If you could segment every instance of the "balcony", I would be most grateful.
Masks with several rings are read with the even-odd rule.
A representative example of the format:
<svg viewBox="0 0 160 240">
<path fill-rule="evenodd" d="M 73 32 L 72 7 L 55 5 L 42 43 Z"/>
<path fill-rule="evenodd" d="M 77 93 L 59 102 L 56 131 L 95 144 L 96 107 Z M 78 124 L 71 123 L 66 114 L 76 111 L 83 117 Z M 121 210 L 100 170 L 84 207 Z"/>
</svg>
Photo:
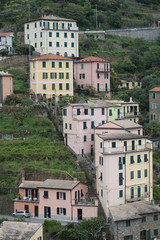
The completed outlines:
<svg viewBox="0 0 160 240">
<path fill-rule="evenodd" d="M 39 199 L 35 197 L 27 197 L 23 196 L 22 198 L 22 196 L 18 196 L 18 197 L 14 199 L 14 201 L 23 202 L 37 202 L 38 204 L 39 200 Z"/>
<path fill-rule="evenodd" d="M 150 197 L 149 193 L 145 193 L 147 194 L 144 194 L 140 196 L 134 196 L 132 199 L 131 196 L 126 196 L 126 202 L 129 202 L 127 203 L 131 202 L 140 201 Z"/>
<path fill-rule="evenodd" d="M 136 145 L 135 145 L 134 149 L 132 146 L 122 147 L 124 146 L 120 147 L 112 148 L 113 147 L 108 148 L 110 147 L 104 147 L 103 150 L 102 154 L 107 154 L 120 153 L 135 152 L 140 151 L 144 151 L 150 149 L 151 149 L 151 145 L 148 145 L 146 142 L 146 144 L 142 146 Z"/>
<path fill-rule="evenodd" d="M 80 120 L 86 121 L 84 120 L 89 121 L 90 119 L 90 115 L 80 114 L 81 115 L 73 114 L 74 121 L 75 120 L 77 120 L 82 121 Z"/>
<path fill-rule="evenodd" d="M 138 117 L 141 116 L 141 113 L 139 112 L 128 112 L 130 113 L 120 114 L 122 115 L 118 118 L 124 119 L 123 118 Z"/>
<path fill-rule="evenodd" d="M 64 28 L 66 27 L 63 28 L 58 26 L 59 27 L 52 28 L 48 26 L 44 26 L 43 25 L 42 30 L 58 30 L 71 31 L 77 31 L 80 29 L 77 27 L 68 27 Z"/>
<path fill-rule="evenodd" d="M 101 73 L 109 73 L 109 70 L 107 69 L 102 68 L 98 68 L 97 67 L 96 72 Z"/>
<path fill-rule="evenodd" d="M 80 200 L 75 199 L 75 205 L 85 205 L 94 206 L 98 206 L 98 200 L 95 198 L 84 198 L 82 199 L 78 199 Z"/>
</svg>

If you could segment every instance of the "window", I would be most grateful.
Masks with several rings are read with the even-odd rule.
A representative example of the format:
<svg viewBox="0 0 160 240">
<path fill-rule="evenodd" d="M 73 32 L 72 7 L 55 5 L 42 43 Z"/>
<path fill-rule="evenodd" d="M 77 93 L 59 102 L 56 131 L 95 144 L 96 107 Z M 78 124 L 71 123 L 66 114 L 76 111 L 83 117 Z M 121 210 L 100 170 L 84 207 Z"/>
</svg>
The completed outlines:
<svg viewBox="0 0 160 240">
<path fill-rule="evenodd" d="M 67 116 L 67 109 L 63 109 L 63 115 L 66 116 Z"/>
<path fill-rule="evenodd" d="M 65 129 L 67 129 L 67 123 L 65 123 Z"/>
<path fill-rule="evenodd" d="M 85 143 L 87 140 L 87 136 L 85 134 L 83 140 Z"/>
<path fill-rule="evenodd" d="M 112 148 L 116 148 L 116 142 L 112 142 Z"/>
<path fill-rule="evenodd" d="M 69 124 L 69 129 L 72 130 L 72 124 Z"/>
<path fill-rule="evenodd" d="M 52 42 L 49 42 L 49 47 L 52 47 Z"/>
<path fill-rule="evenodd" d="M 147 162 L 148 160 L 147 154 L 144 154 L 144 162 Z"/>
<path fill-rule="evenodd" d="M 74 47 L 74 42 L 72 42 L 71 45 L 71 47 Z"/>
<path fill-rule="evenodd" d="M 80 115 L 81 112 L 80 109 L 77 109 L 77 115 Z"/>
<path fill-rule="evenodd" d="M 55 68 L 55 62 L 52 62 L 52 68 Z"/>
<path fill-rule="evenodd" d="M 84 64 L 81 64 L 81 69 L 84 69 Z"/>
<path fill-rule="evenodd" d="M 59 42 L 56 42 L 56 47 L 59 47 Z"/>
<path fill-rule="evenodd" d="M 154 217 L 154 221 L 158 221 L 158 214 L 155 214 Z"/>
<path fill-rule="evenodd" d="M 105 121 L 103 119 L 102 124 L 105 124 Z"/>
<path fill-rule="evenodd" d="M 122 198 L 123 196 L 123 190 L 119 190 L 119 198 Z"/>
<path fill-rule="evenodd" d="M 119 186 L 123 185 L 123 173 L 119 173 Z"/>
<path fill-rule="evenodd" d="M 53 79 L 57 79 L 57 73 L 51 72 L 50 74 L 50 78 Z"/>
<path fill-rule="evenodd" d="M 64 73 L 59 72 L 59 79 L 64 79 Z"/>
<path fill-rule="evenodd" d="M 88 115 L 88 109 L 84 109 L 84 114 L 87 115 Z"/>
<path fill-rule="evenodd" d="M 154 235 L 158 235 L 158 229 L 154 229 Z"/>
<path fill-rule="evenodd" d="M 101 78 L 100 77 L 99 73 L 97 73 L 97 79 Z"/>
<path fill-rule="evenodd" d="M 138 194 L 137 195 L 139 199 L 141 196 L 141 187 L 139 185 L 137 189 Z"/>
<path fill-rule="evenodd" d="M 156 120 L 156 114 L 151 114 L 151 120 Z"/>
<path fill-rule="evenodd" d="M 48 199 L 48 191 L 44 191 L 44 193 L 43 197 L 47 199 Z"/>
<path fill-rule="evenodd" d="M 134 156 L 130 156 L 130 164 L 134 164 Z"/>
<path fill-rule="evenodd" d="M 49 32 L 49 37 L 52 37 L 52 32 Z"/>
<path fill-rule="evenodd" d="M 152 96 L 154 100 L 156 97 L 156 93 L 153 93 Z"/>
<path fill-rule="evenodd" d="M 40 36 L 42 39 L 42 32 L 40 32 Z"/>
<path fill-rule="evenodd" d="M 67 33 L 65 31 L 64 36 L 64 38 L 67 38 Z"/>
<path fill-rule="evenodd" d="M 48 73 L 43 73 L 43 79 L 47 79 L 48 77 Z"/>
<path fill-rule="evenodd" d="M 112 116 L 112 109 L 109 109 L 109 116 Z"/>
<path fill-rule="evenodd" d="M 64 42 L 64 47 L 67 47 L 67 42 Z"/>
<path fill-rule="evenodd" d="M 46 84 L 43 84 L 43 90 L 46 90 Z"/>
<path fill-rule="evenodd" d="M 59 68 L 62 68 L 62 62 L 59 62 Z"/>
<path fill-rule="evenodd" d="M 41 236 L 36 239 L 38 240 L 42 240 L 42 237 Z"/>
<path fill-rule="evenodd" d="M 74 38 L 74 33 L 71 33 L 71 38 Z"/>
<path fill-rule="evenodd" d="M 152 109 L 156 109 L 156 104 L 154 102 L 152 105 Z"/>
<path fill-rule="evenodd" d="M 87 123 L 85 122 L 83 122 L 83 129 L 87 129 Z"/>
<path fill-rule="evenodd" d="M 46 66 L 46 62 L 42 62 L 42 67 L 45 68 Z"/>
<path fill-rule="evenodd" d="M 143 216 L 142 218 L 142 222 L 146 222 L 146 216 Z"/>
<path fill-rule="evenodd" d="M 94 121 L 91 121 L 91 129 L 95 128 L 94 127 Z"/>
<path fill-rule="evenodd" d="M 35 33 L 35 38 L 37 38 L 37 33 Z"/>
<path fill-rule="evenodd" d="M 94 108 L 91 108 L 91 115 L 94 116 Z"/>
<path fill-rule="evenodd" d="M 134 187 L 131 187 L 131 199 L 135 198 L 134 197 Z"/>
<path fill-rule="evenodd" d="M 35 28 L 37 28 L 37 23 L 33 24 L 35 25 Z"/>
<path fill-rule="evenodd" d="M 137 173 L 137 178 L 141 178 L 141 170 L 138 170 Z"/>
<path fill-rule="evenodd" d="M 55 84 L 52 84 L 52 90 L 55 90 Z"/>
<path fill-rule="evenodd" d="M 138 135 L 140 135 L 140 130 L 138 130 Z"/>
<path fill-rule="evenodd" d="M 99 165 L 103 166 L 103 157 L 100 156 L 99 159 Z"/>
<path fill-rule="evenodd" d="M 133 240 L 133 235 L 127 235 L 129 236 L 124 236 L 124 240 Z"/>
<path fill-rule="evenodd" d="M 100 178 L 99 178 L 102 182 L 103 178 L 103 175 L 101 171 L 100 176 Z"/>
<path fill-rule="evenodd" d="M 138 140 L 138 144 L 139 146 L 142 145 L 142 140 Z"/>
<path fill-rule="evenodd" d="M 122 170 L 123 168 L 123 158 L 119 157 L 119 170 Z"/>
<path fill-rule="evenodd" d="M 27 34 L 27 39 L 29 39 L 29 34 Z"/>
<path fill-rule="evenodd" d="M 141 155 L 137 155 L 137 163 L 140 163 L 141 161 Z"/>
<path fill-rule="evenodd" d="M 100 147 L 101 149 L 103 145 L 101 141 L 100 143 Z"/>
<path fill-rule="evenodd" d="M 42 25 L 42 22 L 40 20 L 39 24 L 41 28 Z"/>
<path fill-rule="evenodd" d="M 64 29 L 64 23 L 62 23 L 62 29 Z"/>
<path fill-rule="evenodd" d="M 29 24 L 27 24 L 27 29 L 29 29 Z"/>
<path fill-rule="evenodd" d="M 66 83 L 66 90 L 69 90 L 69 83 Z"/>
<path fill-rule="evenodd" d="M 56 37 L 59 37 L 59 32 L 56 32 Z"/>
<path fill-rule="evenodd" d="M 102 115 L 105 115 L 105 109 L 103 108 L 100 110 L 102 111 Z"/>
<path fill-rule="evenodd" d="M 130 180 L 134 179 L 134 171 L 130 171 Z"/>
<path fill-rule="evenodd" d="M 145 185 L 144 189 L 145 193 L 148 192 L 148 185 Z"/>
<path fill-rule="evenodd" d="M 69 62 L 66 62 L 66 68 L 69 68 Z"/>
<path fill-rule="evenodd" d="M 106 82 L 105 86 L 105 90 L 107 93 L 108 89 L 108 86 Z"/>
<path fill-rule="evenodd" d="M 66 79 L 69 79 L 69 73 L 66 73 Z"/>
<path fill-rule="evenodd" d="M 66 200 L 66 193 L 64 192 L 57 192 L 57 199 L 62 200 Z"/>
<path fill-rule="evenodd" d="M 101 197 L 103 197 L 103 189 L 101 189 Z"/>
<path fill-rule="evenodd" d="M 59 90 L 62 90 L 62 83 L 59 83 Z"/>
<path fill-rule="evenodd" d="M 57 215 L 66 215 L 66 208 L 57 208 Z"/>
<path fill-rule="evenodd" d="M 126 227 L 132 226 L 131 225 L 130 220 L 126 220 Z"/>
<path fill-rule="evenodd" d="M 148 170 L 146 169 L 144 169 L 144 177 L 147 177 L 148 175 Z"/>
<path fill-rule="evenodd" d="M 94 134 L 91 134 L 91 141 L 94 141 Z"/>
<path fill-rule="evenodd" d="M 35 48 L 37 48 L 37 43 L 35 43 Z"/>
</svg>

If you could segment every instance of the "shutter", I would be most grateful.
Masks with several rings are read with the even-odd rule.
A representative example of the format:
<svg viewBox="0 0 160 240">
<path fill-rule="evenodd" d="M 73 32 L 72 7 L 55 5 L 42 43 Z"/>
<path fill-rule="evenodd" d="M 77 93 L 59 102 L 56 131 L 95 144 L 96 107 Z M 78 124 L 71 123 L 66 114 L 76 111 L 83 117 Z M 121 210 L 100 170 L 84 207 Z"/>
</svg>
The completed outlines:
<svg viewBox="0 0 160 240">
<path fill-rule="evenodd" d="M 123 164 L 125 164 L 125 157 L 123 157 Z"/>
<path fill-rule="evenodd" d="M 59 215 L 59 208 L 57 208 L 57 215 Z"/>
<path fill-rule="evenodd" d="M 59 192 L 57 192 L 57 199 L 59 199 Z"/>
<path fill-rule="evenodd" d="M 63 212 L 65 216 L 66 214 L 66 208 L 63 208 Z"/>
<path fill-rule="evenodd" d="M 64 191 L 63 195 L 63 199 L 66 200 L 66 193 Z"/>
</svg>

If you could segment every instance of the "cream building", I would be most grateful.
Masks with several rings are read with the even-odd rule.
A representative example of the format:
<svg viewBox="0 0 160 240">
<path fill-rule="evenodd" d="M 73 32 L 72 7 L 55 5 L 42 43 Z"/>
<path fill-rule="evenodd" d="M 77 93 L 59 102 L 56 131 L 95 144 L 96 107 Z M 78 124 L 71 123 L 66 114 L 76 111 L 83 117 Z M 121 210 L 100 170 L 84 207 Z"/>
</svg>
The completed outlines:
<svg viewBox="0 0 160 240">
<path fill-rule="evenodd" d="M 44 16 L 38 19 L 29 20 L 29 21 L 24 24 L 24 38 L 25 44 L 29 44 L 33 46 L 38 53 L 45 54 L 52 53 L 63 56 L 67 57 L 78 57 L 79 55 L 78 31 L 78 29 L 76 21 L 72 19 L 67 19 L 51 15 L 47 16 Z"/>
<path fill-rule="evenodd" d="M 54 98 L 60 96 L 73 96 L 73 63 L 72 59 L 53 54 L 49 54 L 39 57 L 35 58 L 31 60 L 30 61 L 30 89 L 37 95 L 44 96 L 47 98 Z"/>
</svg>

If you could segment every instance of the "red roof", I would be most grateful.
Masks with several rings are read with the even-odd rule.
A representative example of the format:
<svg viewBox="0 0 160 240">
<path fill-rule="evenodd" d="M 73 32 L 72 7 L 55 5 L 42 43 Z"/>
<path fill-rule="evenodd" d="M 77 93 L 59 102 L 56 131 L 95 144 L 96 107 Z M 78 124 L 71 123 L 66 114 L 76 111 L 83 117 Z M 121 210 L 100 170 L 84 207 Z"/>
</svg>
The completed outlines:
<svg viewBox="0 0 160 240">
<path fill-rule="evenodd" d="M 6 36 L 10 34 L 13 34 L 13 32 L 7 32 L 5 33 L 0 33 L 0 37 Z"/>
<path fill-rule="evenodd" d="M 53 54 L 45 54 L 47 55 L 43 55 L 39 57 L 37 57 L 33 59 L 31 59 L 31 61 L 38 60 L 68 60 L 72 61 L 72 59 L 70 58 L 64 57 L 59 55 Z"/>
<path fill-rule="evenodd" d="M 150 92 L 156 92 L 154 91 L 159 92 L 160 92 L 160 87 L 156 87 L 152 89 L 151 88 Z"/>
<path fill-rule="evenodd" d="M 110 61 L 106 60 L 96 57 L 92 56 L 88 56 L 90 57 L 87 57 L 83 59 L 77 61 L 74 63 L 78 63 L 81 62 L 79 63 L 84 62 L 101 62 L 110 63 L 108 62 Z"/>
</svg>

